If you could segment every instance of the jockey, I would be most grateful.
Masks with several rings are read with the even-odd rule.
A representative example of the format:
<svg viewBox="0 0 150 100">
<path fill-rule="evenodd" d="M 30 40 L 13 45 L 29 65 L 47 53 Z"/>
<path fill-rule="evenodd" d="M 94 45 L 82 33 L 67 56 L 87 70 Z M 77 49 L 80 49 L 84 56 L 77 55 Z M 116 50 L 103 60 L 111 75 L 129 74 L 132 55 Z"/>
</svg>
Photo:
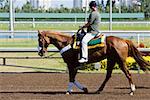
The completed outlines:
<svg viewBox="0 0 150 100">
<path fill-rule="evenodd" d="M 98 15 L 100 15 L 98 11 L 96 2 L 95 1 L 91 1 L 89 4 L 90 9 L 92 10 L 89 16 L 88 21 L 85 25 L 81 27 L 81 29 L 86 28 L 87 28 L 87 33 L 83 38 L 81 42 L 82 46 L 81 51 L 82 49 L 82 56 L 80 60 L 79 59 L 79 63 L 84 63 L 88 61 L 88 42 L 98 34 L 100 32 L 98 31 L 100 20 L 100 16 Z"/>
</svg>

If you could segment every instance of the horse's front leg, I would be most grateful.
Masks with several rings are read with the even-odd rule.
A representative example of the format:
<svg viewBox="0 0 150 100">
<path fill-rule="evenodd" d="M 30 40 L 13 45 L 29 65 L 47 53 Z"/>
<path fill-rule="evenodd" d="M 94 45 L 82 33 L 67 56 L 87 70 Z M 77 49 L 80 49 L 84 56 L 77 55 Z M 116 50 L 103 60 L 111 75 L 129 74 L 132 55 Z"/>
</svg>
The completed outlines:
<svg viewBox="0 0 150 100">
<path fill-rule="evenodd" d="M 68 85 L 68 88 L 66 94 L 71 94 L 72 93 L 72 89 L 74 85 L 79 89 L 85 92 L 86 93 L 88 93 L 88 89 L 80 84 L 79 82 L 75 80 L 76 75 L 77 73 L 77 69 L 74 67 L 68 67 L 69 71 L 69 81 L 70 81 Z"/>
</svg>

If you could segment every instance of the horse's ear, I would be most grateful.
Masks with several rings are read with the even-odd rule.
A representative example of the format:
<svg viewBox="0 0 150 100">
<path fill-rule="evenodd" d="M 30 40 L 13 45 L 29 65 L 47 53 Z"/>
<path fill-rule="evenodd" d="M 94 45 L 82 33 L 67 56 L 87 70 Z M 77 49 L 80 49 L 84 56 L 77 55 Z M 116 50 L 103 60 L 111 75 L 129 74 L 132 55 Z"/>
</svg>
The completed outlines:
<svg viewBox="0 0 150 100">
<path fill-rule="evenodd" d="M 38 29 L 38 34 L 41 35 L 43 33 L 39 30 Z"/>
<path fill-rule="evenodd" d="M 38 30 L 38 36 L 41 36 L 42 35 L 42 31 Z"/>
</svg>

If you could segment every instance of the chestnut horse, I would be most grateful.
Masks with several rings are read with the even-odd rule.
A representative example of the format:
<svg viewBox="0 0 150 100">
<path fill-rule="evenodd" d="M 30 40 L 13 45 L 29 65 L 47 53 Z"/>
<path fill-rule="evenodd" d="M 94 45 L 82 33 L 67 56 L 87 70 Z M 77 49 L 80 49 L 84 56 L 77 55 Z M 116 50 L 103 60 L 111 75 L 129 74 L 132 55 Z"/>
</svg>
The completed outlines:
<svg viewBox="0 0 150 100">
<path fill-rule="evenodd" d="M 122 39 L 118 37 L 112 36 L 107 36 L 105 40 L 106 43 L 104 47 L 99 47 L 92 49 L 89 50 L 89 54 L 88 61 L 87 63 L 91 63 L 98 62 L 106 58 L 107 58 L 107 72 L 106 77 L 102 84 L 96 92 L 96 93 L 100 93 L 103 89 L 106 84 L 110 78 L 112 73 L 113 68 L 116 62 L 119 66 L 122 71 L 123 71 L 127 78 L 128 79 L 131 90 L 130 94 L 133 95 L 133 94 L 135 90 L 135 86 L 132 80 L 131 74 L 130 74 L 126 64 L 126 58 L 129 56 L 135 57 L 134 58 L 139 65 L 143 71 L 145 71 L 150 68 L 146 67 L 149 66 L 150 66 L 150 63 L 146 62 L 142 57 L 140 53 L 136 47 L 135 47 L 131 41 Z M 48 48 L 49 44 L 52 44 L 57 47 L 61 54 L 64 61 L 67 65 L 69 72 L 69 81 L 67 93 L 70 94 L 73 86 L 74 85 L 78 88 L 82 90 L 86 93 L 88 92 L 87 88 L 83 86 L 78 82 L 75 79 L 77 72 L 78 69 L 75 67 L 77 67 L 81 64 L 78 62 L 78 58 L 79 50 L 76 50 L 72 48 L 73 42 L 73 37 L 70 35 L 64 34 L 59 32 L 49 31 L 38 31 L 38 36 L 39 50 L 38 54 L 41 56 L 43 56 L 47 51 L 47 46 Z"/>
</svg>

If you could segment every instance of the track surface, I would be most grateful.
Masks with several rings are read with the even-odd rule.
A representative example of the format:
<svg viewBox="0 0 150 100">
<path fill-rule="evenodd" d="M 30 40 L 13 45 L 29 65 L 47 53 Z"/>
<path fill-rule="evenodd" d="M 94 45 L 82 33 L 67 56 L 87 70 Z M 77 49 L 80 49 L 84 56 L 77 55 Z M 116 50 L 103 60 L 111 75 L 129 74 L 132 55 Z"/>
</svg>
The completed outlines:
<svg viewBox="0 0 150 100">
<path fill-rule="evenodd" d="M 89 94 L 85 94 L 81 91 L 76 88 L 73 88 L 74 91 L 72 95 L 66 95 L 65 92 L 67 88 L 68 80 L 68 74 L 60 73 L 0 73 L 0 100 L 150 100 L 150 74 L 132 74 L 133 78 L 134 83 L 135 82 L 137 89 L 133 97 L 128 94 L 130 92 L 128 82 L 124 74 L 113 74 L 112 77 L 107 84 L 105 88 L 101 94 L 94 94 L 94 93 L 98 88 L 101 84 L 105 77 L 105 74 L 84 74 L 78 73 L 78 74 L 76 78 L 80 83 L 86 85 L 89 90 Z"/>
</svg>

